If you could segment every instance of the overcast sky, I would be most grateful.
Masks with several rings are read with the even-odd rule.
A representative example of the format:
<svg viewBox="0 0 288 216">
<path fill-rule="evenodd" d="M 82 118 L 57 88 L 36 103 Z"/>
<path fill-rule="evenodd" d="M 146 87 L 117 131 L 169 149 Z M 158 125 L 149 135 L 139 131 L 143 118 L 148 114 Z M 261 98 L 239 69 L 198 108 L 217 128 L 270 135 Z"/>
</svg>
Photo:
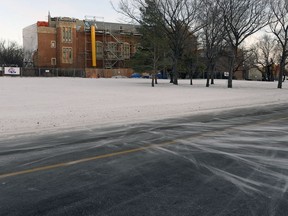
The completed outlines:
<svg viewBox="0 0 288 216">
<path fill-rule="evenodd" d="M 35 23 L 38 21 L 48 21 L 48 12 L 49 10 L 52 17 L 71 17 L 80 19 L 85 19 L 85 16 L 92 16 L 99 17 L 99 19 L 103 19 L 107 22 L 127 22 L 123 16 L 123 15 L 117 13 L 112 7 L 111 2 L 117 9 L 119 0 L 44 0 L 0 0 L 0 10 L 1 8 L 0 17 L 0 40 L 15 41 L 22 45 L 22 30 L 26 27 Z M 253 37 L 251 37 L 245 42 L 249 45 L 254 43 Z"/>
<path fill-rule="evenodd" d="M 0 0 L 1 4 L 0 23 L 1 30 L 0 33 L 0 39 L 12 41 L 16 41 L 22 45 L 22 29 L 39 21 L 47 21 L 48 11 L 50 11 L 51 16 L 54 17 L 60 16 L 65 17 L 72 17 L 84 20 L 85 16 L 95 16 L 100 18 L 107 22 L 123 22 L 123 16 L 115 11 L 111 5 L 111 1 L 115 6 L 118 6 L 118 0 L 44 0 Z"/>
</svg>

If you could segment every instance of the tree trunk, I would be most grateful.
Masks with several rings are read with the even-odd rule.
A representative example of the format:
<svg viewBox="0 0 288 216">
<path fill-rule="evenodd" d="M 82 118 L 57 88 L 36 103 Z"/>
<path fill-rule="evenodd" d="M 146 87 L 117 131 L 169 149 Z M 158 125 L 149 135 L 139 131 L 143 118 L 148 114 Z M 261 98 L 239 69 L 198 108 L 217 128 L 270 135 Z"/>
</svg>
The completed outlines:
<svg viewBox="0 0 288 216">
<path fill-rule="evenodd" d="M 169 71 L 170 79 L 170 83 L 173 83 L 173 68 L 171 72 L 171 70 Z"/>
<path fill-rule="evenodd" d="M 178 85 L 178 73 L 177 69 L 178 63 L 178 59 L 175 59 L 175 60 L 173 68 L 173 83 L 174 85 Z"/>
<path fill-rule="evenodd" d="M 193 80 L 192 82 L 193 76 L 193 69 L 188 68 L 190 69 L 188 69 L 189 73 L 190 85 L 193 85 Z"/>
<path fill-rule="evenodd" d="M 214 75 L 212 75 L 214 72 L 215 64 L 214 64 L 212 59 L 209 63 L 209 65 L 207 67 L 207 76 L 206 87 L 207 87 L 211 86 L 209 84 L 211 78 L 211 85 L 212 83 L 212 76 Z M 214 81 L 213 79 L 213 83 L 214 85 Z"/>
<path fill-rule="evenodd" d="M 209 82 L 210 84 L 209 74 L 207 74 L 206 85 L 206 87 L 209 87 L 210 86 Z"/>
<path fill-rule="evenodd" d="M 237 57 L 237 45 L 232 52 L 233 53 L 231 59 L 231 63 L 229 72 L 228 83 L 228 88 L 232 88 L 232 83 L 234 70 L 235 64 L 235 60 Z"/>
<path fill-rule="evenodd" d="M 228 88 L 232 88 L 232 73 L 230 70 L 229 74 L 228 83 Z"/>
<path fill-rule="evenodd" d="M 214 71 L 211 76 L 211 85 L 214 85 L 215 84 L 214 79 Z"/>
<path fill-rule="evenodd" d="M 209 64 L 207 72 L 206 86 L 207 87 L 211 86 L 209 85 L 210 81 L 210 72 L 211 74 L 210 70 L 211 66 Z"/>
<path fill-rule="evenodd" d="M 154 87 L 154 72 L 152 75 L 152 79 L 151 86 Z"/>
<path fill-rule="evenodd" d="M 214 81 L 215 69 L 215 64 L 212 65 L 211 79 L 211 85 L 214 85 Z"/>
<path fill-rule="evenodd" d="M 173 81 L 173 84 L 176 85 L 178 85 L 178 80 L 176 76 L 175 77 Z"/>
<path fill-rule="evenodd" d="M 270 81 L 269 67 L 269 65 L 268 67 L 269 63 L 266 63 L 265 70 L 265 81 Z"/>
<path fill-rule="evenodd" d="M 282 86 L 282 80 L 283 82 L 282 77 L 283 76 L 285 69 L 285 60 L 286 59 L 282 58 L 280 64 L 280 69 L 278 79 L 278 88 L 280 88 L 281 90 Z M 272 72 L 273 74 L 273 71 Z"/>
</svg>

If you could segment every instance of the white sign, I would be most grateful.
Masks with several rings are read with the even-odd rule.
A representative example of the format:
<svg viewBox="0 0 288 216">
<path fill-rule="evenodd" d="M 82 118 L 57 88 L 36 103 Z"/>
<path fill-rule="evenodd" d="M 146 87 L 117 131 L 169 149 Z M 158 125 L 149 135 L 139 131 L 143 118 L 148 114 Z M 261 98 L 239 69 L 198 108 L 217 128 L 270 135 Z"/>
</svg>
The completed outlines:
<svg viewBox="0 0 288 216">
<path fill-rule="evenodd" d="M 20 75 L 20 68 L 18 67 L 4 67 L 4 74 L 7 75 Z"/>
<path fill-rule="evenodd" d="M 224 72 L 224 76 L 227 77 L 229 76 L 229 72 Z"/>
</svg>

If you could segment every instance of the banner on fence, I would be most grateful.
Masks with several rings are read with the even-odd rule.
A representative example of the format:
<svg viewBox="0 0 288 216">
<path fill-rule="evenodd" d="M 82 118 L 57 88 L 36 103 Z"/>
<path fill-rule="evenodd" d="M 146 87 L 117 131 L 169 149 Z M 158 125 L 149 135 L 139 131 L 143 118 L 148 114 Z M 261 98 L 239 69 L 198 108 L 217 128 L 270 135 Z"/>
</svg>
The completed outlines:
<svg viewBox="0 0 288 216">
<path fill-rule="evenodd" d="M 7 75 L 20 75 L 20 68 L 18 67 L 4 67 L 4 74 Z"/>
</svg>

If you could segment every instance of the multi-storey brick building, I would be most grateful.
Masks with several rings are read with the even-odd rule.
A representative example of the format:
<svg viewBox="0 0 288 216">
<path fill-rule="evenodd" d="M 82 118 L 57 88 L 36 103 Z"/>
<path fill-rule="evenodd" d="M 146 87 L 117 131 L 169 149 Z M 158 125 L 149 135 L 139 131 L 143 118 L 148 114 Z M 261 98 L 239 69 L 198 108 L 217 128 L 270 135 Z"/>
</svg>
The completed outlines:
<svg viewBox="0 0 288 216">
<path fill-rule="evenodd" d="M 126 68 L 126 62 L 135 53 L 139 39 L 139 35 L 135 26 L 130 24 L 109 23 L 103 21 L 99 21 L 94 17 L 87 17 L 83 20 L 66 17 L 51 17 L 49 13 L 47 22 L 38 22 L 23 29 L 23 44 L 25 55 L 25 62 L 36 68 L 42 68 L 81 69 L 85 71 L 97 71 L 98 77 L 101 70 L 106 69 L 113 69 L 117 68 L 118 74 Z"/>
</svg>

